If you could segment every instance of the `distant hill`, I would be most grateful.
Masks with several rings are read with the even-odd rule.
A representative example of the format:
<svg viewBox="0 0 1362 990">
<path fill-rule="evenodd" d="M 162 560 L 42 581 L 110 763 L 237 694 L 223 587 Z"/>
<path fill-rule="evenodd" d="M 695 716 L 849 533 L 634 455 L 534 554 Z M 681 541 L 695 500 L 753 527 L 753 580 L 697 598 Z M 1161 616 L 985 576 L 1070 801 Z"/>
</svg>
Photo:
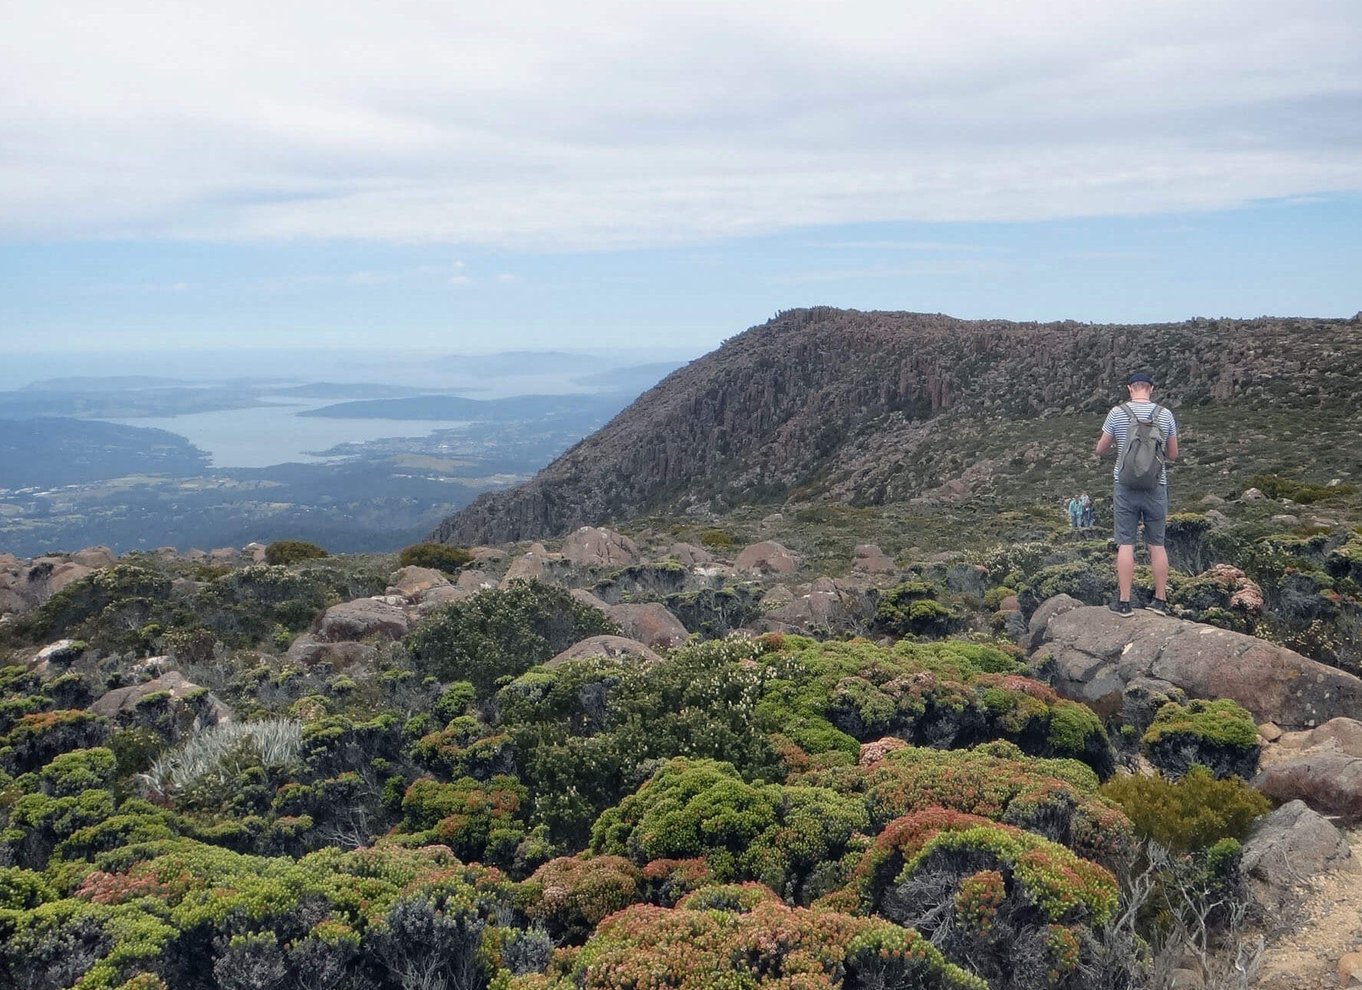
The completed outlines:
<svg viewBox="0 0 1362 990">
<path fill-rule="evenodd" d="M 680 361 L 666 361 L 604 370 L 574 378 L 574 383 L 582 386 L 607 388 L 613 391 L 640 393 L 656 384 L 668 374 L 684 364 Z"/>
<path fill-rule="evenodd" d="M 1014 501 L 1055 499 L 1070 486 L 1109 483 L 1110 469 L 1089 456 L 1104 411 L 1124 397 L 1123 378 L 1132 369 L 1148 368 L 1160 383 L 1156 397 L 1174 407 L 1185 425 L 1185 455 L 1176 484 L 1208 490 L 1254 470 L 1353 471 L 1362 454 L 1355 417 L 1362 390 L 1362 319 L 1202 319 L 1158 325 L 1105 325 L 962 320 L 942 315 L 818 308 L 787 311 L 671 374 L 596 433 L 587 437 L 522 486 L 482 497 L 438 526 L 434 538 L 457 543 L 495 542 L 560 535 L 580 525 L 625 520 L 650 512 L 713 511 L 739 503 L 831 500 L 867 505 L 920 498 L 988 497 Z"/>
<path fill-rule="evenodd" d="M 40 418 L 25 420 L 0 420 L 0 488 L 48 487 L 73 484 L 126 475 L 188 475 L 207 470 L 209 456 L 182 437 L 163 430 L 61 418 Z"/>
</svg>

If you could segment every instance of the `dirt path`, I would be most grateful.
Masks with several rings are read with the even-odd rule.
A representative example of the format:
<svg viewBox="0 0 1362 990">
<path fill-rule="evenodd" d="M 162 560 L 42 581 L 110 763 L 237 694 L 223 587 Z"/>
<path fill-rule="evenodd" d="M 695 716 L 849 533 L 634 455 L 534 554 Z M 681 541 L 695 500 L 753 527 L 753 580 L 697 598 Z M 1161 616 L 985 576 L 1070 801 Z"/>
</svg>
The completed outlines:
<svg viewBox="0 0 1362 990">
<path fill-rule="evenodd" d="M 1336 971 L 1337 961 L 1345 953 L 1362 950 L 1362 873 L 1335 872 L 1315 880 L 1315 889 L 1304 903 L 1304 922 L 1296 931 L 1269 940 L 1255 990 L 1333 990 L 1340 987 Z M 1347 832 L 1354 857 L 1362 864 L 1362 830 Z"/>
</svg>

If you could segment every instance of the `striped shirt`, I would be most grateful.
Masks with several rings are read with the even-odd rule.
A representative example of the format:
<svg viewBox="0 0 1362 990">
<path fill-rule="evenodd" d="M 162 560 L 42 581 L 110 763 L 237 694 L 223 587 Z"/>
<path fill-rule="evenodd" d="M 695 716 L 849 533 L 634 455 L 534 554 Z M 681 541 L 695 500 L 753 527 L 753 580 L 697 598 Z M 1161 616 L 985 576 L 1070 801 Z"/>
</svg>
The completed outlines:
<svg viewBox="0 0 1362 990">
<path fill-rule="evenodd" d="M 1117 445 L 1116 467 L 1113 472 L 1114 480 L 1119 481 L 1120 462 L 1128 441 L 1129 421 L 1124 405 L 1129 405 L 1139 420 L 1149 420 L 1157 403 L 1150 401 L 1140 401 L 1132 400 L 1125 404 L 1116 406 L 1108 413 L 1102 428 L 1104 433 L 1113 437 Z M 1161 410 L 1158 420 L 1158 427 L 1165 441 L 1170 437 L 1177 436 L 1177 426 L 1172 412 L 1165 407 Z M 1161 472 L 1159 484 L 1167 485 L 1166 468 Z"/>
</svg>

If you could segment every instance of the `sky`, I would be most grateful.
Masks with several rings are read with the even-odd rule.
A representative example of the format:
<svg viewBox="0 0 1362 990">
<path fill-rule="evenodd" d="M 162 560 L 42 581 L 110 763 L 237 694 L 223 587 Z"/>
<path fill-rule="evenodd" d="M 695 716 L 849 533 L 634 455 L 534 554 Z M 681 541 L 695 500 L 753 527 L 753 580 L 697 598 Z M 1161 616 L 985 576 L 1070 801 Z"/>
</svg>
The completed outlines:
<svg viewBox="0 0 1362 990">
<path fill-rule="evenodd" d="M 592 347 L 698 354 L 780 310 L 818 304 L 1032 320 L 1163 321 L 1199 316 L 1350 315 L 1362 309 L 1362 8 L 1356 0 L 920 0 L 912 3 L 805 0 L 582 0 L 574 4 L 524 0 L 479 5 L 430 0 L 25 3 L 0 0 L 0 357 L 267 349 L 458 351 Z"/>
</svg>

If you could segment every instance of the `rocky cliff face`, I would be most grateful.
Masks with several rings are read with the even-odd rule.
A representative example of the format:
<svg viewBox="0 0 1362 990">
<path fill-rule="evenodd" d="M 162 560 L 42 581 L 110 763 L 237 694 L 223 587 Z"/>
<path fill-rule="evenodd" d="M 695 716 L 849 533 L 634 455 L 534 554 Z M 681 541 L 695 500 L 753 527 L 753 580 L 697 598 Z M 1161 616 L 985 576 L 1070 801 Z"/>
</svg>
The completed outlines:
<svg viewBox="0 0 1362 990">
<path fill-rule="evenodd" d="M 1148 367 L 1159 381 L 1158 397 L 1180 409 L 1221 405 L 1337 411 L 1354 407 L 1362 391 L 1362 320 L 1311 319 L 1205 320 L 1142 326 L 957 320 L 946 316 L 813 308 L 782 313 L 669 376 L 604 427 L 515 489 L 482 497 L 436 529 L 434 539 L 460 543 L 505 541 L 562 534 L 573 529 L 665 508 L 828 496 L 863 504 L 910 498 L 945 484 L 971 485 L 967 467 L 980 459 L 952 456 L 989 424 L 1014 424 L 1106 410 L 1121 394 L 1120 384 L 1128 370 Z"/>
</svg>

